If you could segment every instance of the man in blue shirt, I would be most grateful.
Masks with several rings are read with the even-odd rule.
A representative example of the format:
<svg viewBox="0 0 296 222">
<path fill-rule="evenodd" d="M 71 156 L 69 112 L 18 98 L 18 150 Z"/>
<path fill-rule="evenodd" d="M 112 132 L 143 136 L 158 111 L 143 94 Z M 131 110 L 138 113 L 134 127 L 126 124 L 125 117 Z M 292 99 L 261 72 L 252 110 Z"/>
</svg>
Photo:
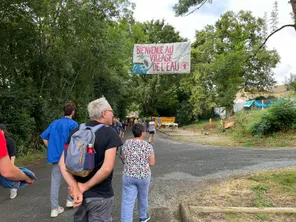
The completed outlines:
<svg viewBox="0 0 296 222">
<path fill-rule="evenodd" d="M 73 129 L 79 126 L 72 118 L 75 112 L 75 105 L 71 103 L 67 103 L 64 107 L 64 117 L 61 118 L 52 122 L 49 126 L 40 136 L 43 140 L 44 143 L 47 147 L 47 162 L 52 163 L 51 182 L 51 189 L 50 193 L 51 205 L 51 217 L 56 217 L 65 210 L 64 208 L 59 206 L 58 199 L 59 201 L 59 191 L 62 175 L 58 163 L 62 154 L 64 147 L 69 136 Z M 66 207 L 73 207 L 73 203 L 69 194 L 66 203 Z"/>
</svg>

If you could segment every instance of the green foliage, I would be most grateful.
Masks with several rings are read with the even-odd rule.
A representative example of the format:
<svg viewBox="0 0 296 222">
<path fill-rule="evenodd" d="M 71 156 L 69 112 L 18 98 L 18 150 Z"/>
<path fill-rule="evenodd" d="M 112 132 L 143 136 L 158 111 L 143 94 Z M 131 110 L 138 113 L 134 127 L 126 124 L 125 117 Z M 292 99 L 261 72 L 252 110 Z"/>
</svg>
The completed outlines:
<svg viewBox="0 0 296 222">
<path fill-rule="evenodd" d="M 268 219 L 268 216 L 265 214 L 256 214 L 256 216 L 259 220 L 264 221 Z"/>
<path fill-rule="evenodd" d="M 257 207 L 273 207 L 273 204 L 269 202 L 264 201 L 264 195 L 269 189 L 270 188 L 264 185 L 260 184 L 258 185 L 253 186 L 252 185 L 251 190 L 255 191 L 257 196 L 256 199 L 254 206 Z"/>
<path fill-rule="evenodd" d="M 276 0 L 274 3 L 273 9 L 270 16 L 270 23 L 271 31 L 273 32 L 278 29 L 278 22 L 279 24 L 278 18 L 279 20 L 278 16 L 279 12 L 278 14 L 278 3 Z"/>
<path fill-rule="evenodd" d="M 201 31 L 196 32 L 196 40 L 192 45 L 192 65 L 193 77 L 184 78 L 181 84 L 182 88 L 191 95 L 189 100 L 194 107 L 194 114 L 199 115 L 216 107 L 225 107 L 228 112 L 232 110 L 234 98 L 237 93 L 240 89 L 251 89 L 264 90 L 274 84 L 272 67 L 273 69 L 279 61 L 279 56 L 276 51 L 264 48 L 254 57 L 254 53 L 262 43 L 264 36 L 264 20 L 260 18 L 256 18 L 249 12 L 241 11 L 238 13 L 230 12 L 224 13 L 214 26 L 207 26 Z"/>
<path fill-rule="evenodd" d="M 266 192 L 269 188 L 266 186 L 260 184 L 258 185 L 252 186 L 251 189 L 252 190 L 256 192 Z"/>
<path fill-rule="evenodd" d="M 292 90 L 290 91 L 296 92 L 296 74 L 292 74 L 292 72 L 288 78 L 286 76 L 285 79 L 285 84 L 287 88 L 287 90 Z"/>
<path fill-rule="evenodd" d="M 248 111 L 242 110 L 235 113 L 235 127 L 233 133 L 233 137 L 239 139 L 245 138 L 251 136 L 251 131 L 253 123 L 258 121 L 261 119 L 265 112 L 264 109 L 262 112 L 261 110 L 255 111 Z"/>
<path fill-rule="evenodd" d="M 46 150 L 40 150 L 36 151 L 36 150 L 33 152 L 29 152 L 25 155 L 27 156 L 21 156 L 16 158 L 15 163 L 18 166 L 23 166 L 30 163 L 35 162 L 39 160 L 44 160 L 46 157 Z"/>
<path fill-rule="evenodd" d="M 296 128 L 296 113 L 295 106 L 294 102 L 288 100 L 284 100 L 284 101 L 277 102 L 270 107 L 267 111 L 265 115 L 259 121 L 254 123 L 252 130 L 253 135 L 256 135 L 261 136 L 269 134 L 280 131 L 285 131 Z"/>
<path fill-rule="evenodd" d="M 193 114 L 192 109 L 193 111 L 193 106 L 189 103 L 185 101 L 184 101 L 179 104 L 179 105 L 176 116 L 176 120 L 180 126 L 187 125 L 191 123 L 194 120 L 195 116 Z"/>
<path fill-rule="evenodd" d="M 195 9 L 189 12 L 191 13 L 202 7 L 205 3 L 212 3 L 212 0 L 178 0 L 178 3 L 173 6 L 173 8 L 177 16 L 183 16 L 187 13 L 188 13 L 190 8 L 193 7 L 195 7 Z M 273 9 L 273 13 L 272 11 L 271 16 L 270 23 L 271 21 L 271 26 L 276 26 L 278 23 L 277 19 L 278 21 L 277 15 L 278 17 L 278 6 L 277 1 L 275 1 Z M 294 24 L 296 24 L 296 4 L 295 0 L 288 1 L 291 5 L 293 13 L 291 13 L 292 17 L 293 21 L 294 19 Z"/>
<path fill-rule="evenodd" d="M 265 175 L 251 176 L 249 179 L 259 182 L 264 183 L 274 183 L 279 184 L 282 190 L 287 193 L 291 194 L 296 195 L 296 189 L 295 185 L 296 181 L 296 175 L 294 171 L 285 171 L 287 172 L 279 173 L 270 173 Z"/>
<path fill-rule="evenodd" d="M 53 120 L 63 115 L 62 108 L 65 103 L 71 101 L 77 105 L 76 120 L 80 122 L 87 121 L 86 105 L 92 100 L 103 95 L 109 100 L 118 116 L 122 117 L 126 115 L 125 111 L 129 101 L 128 90 L 128 73 L 131 53 L 134 41 L 130 28 L 134 22 L 132 12 L 133 5 L 128 0 L 78 1 L 63 2 L 59 1 L 42 1 L 5 0 L 0 3 L 1 18 L 0 23 L 0 35 L 1 39 L 0 52 L 0 122 L 6 124 L 11 135 L 16 141 L 19 154 L 24 154 L 40 148 L 40 142 L 39 135 L 48 125 Z"/>
<path fill-rule="evenodd" d="M 177 16 L 183 15 L 188 12 L 188 11 L 191 6 L 195 6 L 199 8 L 201 6 L 206 2 L 211 2 L 211 0 L 179 0 L 178 3 L 173 6 L 173 8 Z"/>
</svg>

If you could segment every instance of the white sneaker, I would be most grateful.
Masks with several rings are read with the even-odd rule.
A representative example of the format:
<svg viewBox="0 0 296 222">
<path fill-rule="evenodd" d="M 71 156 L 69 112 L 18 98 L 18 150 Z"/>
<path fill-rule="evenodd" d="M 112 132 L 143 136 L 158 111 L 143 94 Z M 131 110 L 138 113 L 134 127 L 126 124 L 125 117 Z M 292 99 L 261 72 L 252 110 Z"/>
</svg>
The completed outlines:
<svg viewBox="0 0 296 222">
<path fill-rule="evenodd" d="M 17 195 L 17 189 L 11 189 L 10 192 L 10 199 L 14 199 Z"/>
<path fill-rule="evenodd" d="M 56 217 L 60 214 L 64 212 L 64 208 L 62 207 L 60 207 L 51 211 L 51 215 L 52 219 L 54 217 Z"/>
<path fill-rule="evenodd" d="M 72 208 L 74 204 L 73 201 L 67 200 L 66 203 L 66 207 L 68 208 Z"/>
</svg>

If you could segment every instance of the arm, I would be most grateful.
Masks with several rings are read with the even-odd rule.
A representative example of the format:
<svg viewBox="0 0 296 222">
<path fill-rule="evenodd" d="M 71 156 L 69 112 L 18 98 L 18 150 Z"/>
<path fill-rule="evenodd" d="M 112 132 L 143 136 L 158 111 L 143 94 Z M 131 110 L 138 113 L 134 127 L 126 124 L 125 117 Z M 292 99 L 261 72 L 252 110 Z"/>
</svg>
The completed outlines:
<svg viewBox="0 0 296 222">
<path fill-rule="evenodd" d="M 124 151 L 126 150 L 126 141 L 121 148 L 121 156 L 122 160 L 126 160 L 125 159 Z"/>
<path fill-rule="evenodd" d="M 155 159 L 155 155 L 153 154 L 149 156 L 149 164 L 152 168 L 153 165 L 154 167 L 156 163 Z"/>
<path fill-rule="evenodd" d="M 50 137 L 52 125 L 57 121 L 53 121 L 55 122 L 52 122 L 49 126 L 40 136 L 42 138 L 43 142 L 47 148 L 48 146 L 48 141 Z"/>
<path fill-rule="evenodd" d="M 15 156 L 11 156 L 10 159 L 12 164 L 15 165 L 15 159 L 16 157 Z"/>
<path fill-rule="evenodd" d="M 11 163 L 11 161 L 9 158 L 9 156 L 5 156 L 1 158 L 0 159 L 0 174 L 4 177 L 8 179 L 18 181 L 16 180 L 24 181 L 27 183 L 31 184 L 34 183 L 34 180 L 30 178 L 23 172 Z"/>
<path fill-rule="evenodd" d="M 122 160 L 125 160 L 125 156 L 123 152 L 122 152 L 121 156 Z"/>
<path fill-rule="evenodd" d="M 77 187 L 78 189 L 77 182 L 73 176 L 73 175 L 68 172 L 67 172 L 64 160 L 64 152 L 63 152 L 60 159 L 59 164 L 61 172 L 65 180 L 70 187 L 75 187 L 73 188 Z"/>
<path fill-rule="evenodd" d="M 79 186 L 82 193 L 90 189 L 97 184 L 101 183 L 103 181 L 109 176 L 113 169 L 115 163 L 116 153 L 116 146 L 105 151 L 105 157 L 104 162 L 102 166 L 96 173 L 92 178 L 85 183 L 79 183 Z"/>
<path fill-rule="evenodd" d="M 64 160 L 64 152 L 63 152 L 60 159 L 59 164 L 60 169 L 63 176 L 65 180 L 69 186 L 70 190 L 70 192 L 74 201 L 74 207 L 78 206 L 82 204 L 83 197 L 82 193 L 79 189 L 77 181 L 75 179 L 71 174 L 67 172 Z"/>
<path fill-rule="evenodd" d="M 15 165 L 16 151 L 16 144 L 14 140 L 9 137 L 7 137 L 7 143 L 6 143 L 7 145 L 8 153 L 10 157 L 11 162 L 14 166 Z"/>
<path fill-rule="evenodd" d="M 43 138 L 43 142 L 46 147 L 48 147 L 48 140 L 44 139 Z"/>
</svg>

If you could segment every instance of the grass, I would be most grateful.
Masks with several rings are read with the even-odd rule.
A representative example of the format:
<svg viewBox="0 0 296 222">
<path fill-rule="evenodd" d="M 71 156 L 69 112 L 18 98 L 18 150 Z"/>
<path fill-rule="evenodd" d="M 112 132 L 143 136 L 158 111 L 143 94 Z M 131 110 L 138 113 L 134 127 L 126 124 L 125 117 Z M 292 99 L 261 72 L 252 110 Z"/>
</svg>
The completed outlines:
<svg viewBox="0 0 296 222">
<path fill-rule="evenodd" d="M 288 194 L 290 197 L 291 195 L 296 197 L 296 172 L 294 171 L 284 171 L 280 173 L 274 172 L 276 173 L 272 173 L 260 175 L 251 176 L 247 179 L 251 180 L 265 184 L 269 184 L 269 186 L 276 187 L 280 188 L 280 192 Z"/>
<path fill-rule="evenodd" d="M 222 132 L 220 126 L 220 119 L 218 118 L 214 118 L 212 119 L 212 123 L 211 125 L 209 120 L 202 120 L 196 121 L 193 123 L 189 125 L 182 127 L 183 128 L 187 130 L 198 131 L 209 131 Z"/>
<path fill-rule="evenodd" d="M 208 188 L 202 192 L 196 192 L 185 200 L 191 203 L 195 203 L 201 206 L 242 207 L 289 207 L 296 208 L 296 168 L 289 168 L 287 169 L 263 171 L 247 175 L 237 176 L 236 177 L 219 184 L 217 184 Z M 221 222 L 232 221 L 240 222 L 253 221 L 273 221 L 277 222 L 288 221 L 296 221 L 296 214 L 268 214 L 234 213 L 221 213 L 218 215 L 215 213 L 209 213 L 199 214 L 191 210 L 191 213 L 197 221 L 216 221 L 215 218 L 219 216 Z"/>
<path fill-rule="evenodd" d="M 269 188 L 268 187 L 264 185 L 259 184 L 254 186 L 253 187 L 252 185 L 251 190 L 256 192 L 257 197 L 254 204 L 255 207 L 273 207 L 273 204 L 269 202 L 264 201 L 264 196 L 265 192 L 267 192 Z"/>
<path fill-rule="evenodd" d="M 265 214 L 256 214 L 256 216 L 259 220 L 263 221 L 267 221 L 265 220 L 269 219 L 267 215 Z"/>
<path fill-rule="evenodd" d="M 38 151 L 34 153 L 28 153 L 27 155 L 18 157 L 16 158 L 15 163 L 16 166 L 20 166 L 29 164 L 39 160 L 45 159 L 46 155 L 46 152 L 44 151 Z"/>
<path fill-rule="evenodd" d="M 187 130 L 200 133 L 201 135 L 210 134 L 205 137 L 197 135 L 193 138 L 192 136 L 178 136 L 177 139 L 190 142 L 193 142 L 210 145 L 224 146 L 239 147 L 250 147 L 261 148 L 268 147 L 266 148 L 279 147 L 295 147 L 296 142 L 296 138 L 295 134 L 296 130 L 292 130 L 284 132 L 275 133 L 264 137 L 256 136 L 251 135 L 251 129 L 254 123 L 260 120 L 264 114 L 265 114 L 266 110 L 260 110 L 251 112 L 241 111 L 236 113 L 235 117 L 231 117 L 228 122 L 234 121 L 235 125 L 229 129 L 223 130 L 221 126 L 219 118 L 214 118 L 211 125 L 208 120 L 201 120 L 192 124 L 180 128 Z"/>
<path fill-rule="evenodd" d="M 250 135 L 249 136 L 235 137 L 234 135 L 230 135 L 232 139 L 236 142 L 238 142 L 244 146 L 247 147 L 295 147 L 296 141 L 296 139 L 292 139 L 289 134 L 295 134 L 295 131 L 291 131 L 289 132 L 282 132 L 261 138 L 259 137 L 254 137 Z"/>
</svg>

